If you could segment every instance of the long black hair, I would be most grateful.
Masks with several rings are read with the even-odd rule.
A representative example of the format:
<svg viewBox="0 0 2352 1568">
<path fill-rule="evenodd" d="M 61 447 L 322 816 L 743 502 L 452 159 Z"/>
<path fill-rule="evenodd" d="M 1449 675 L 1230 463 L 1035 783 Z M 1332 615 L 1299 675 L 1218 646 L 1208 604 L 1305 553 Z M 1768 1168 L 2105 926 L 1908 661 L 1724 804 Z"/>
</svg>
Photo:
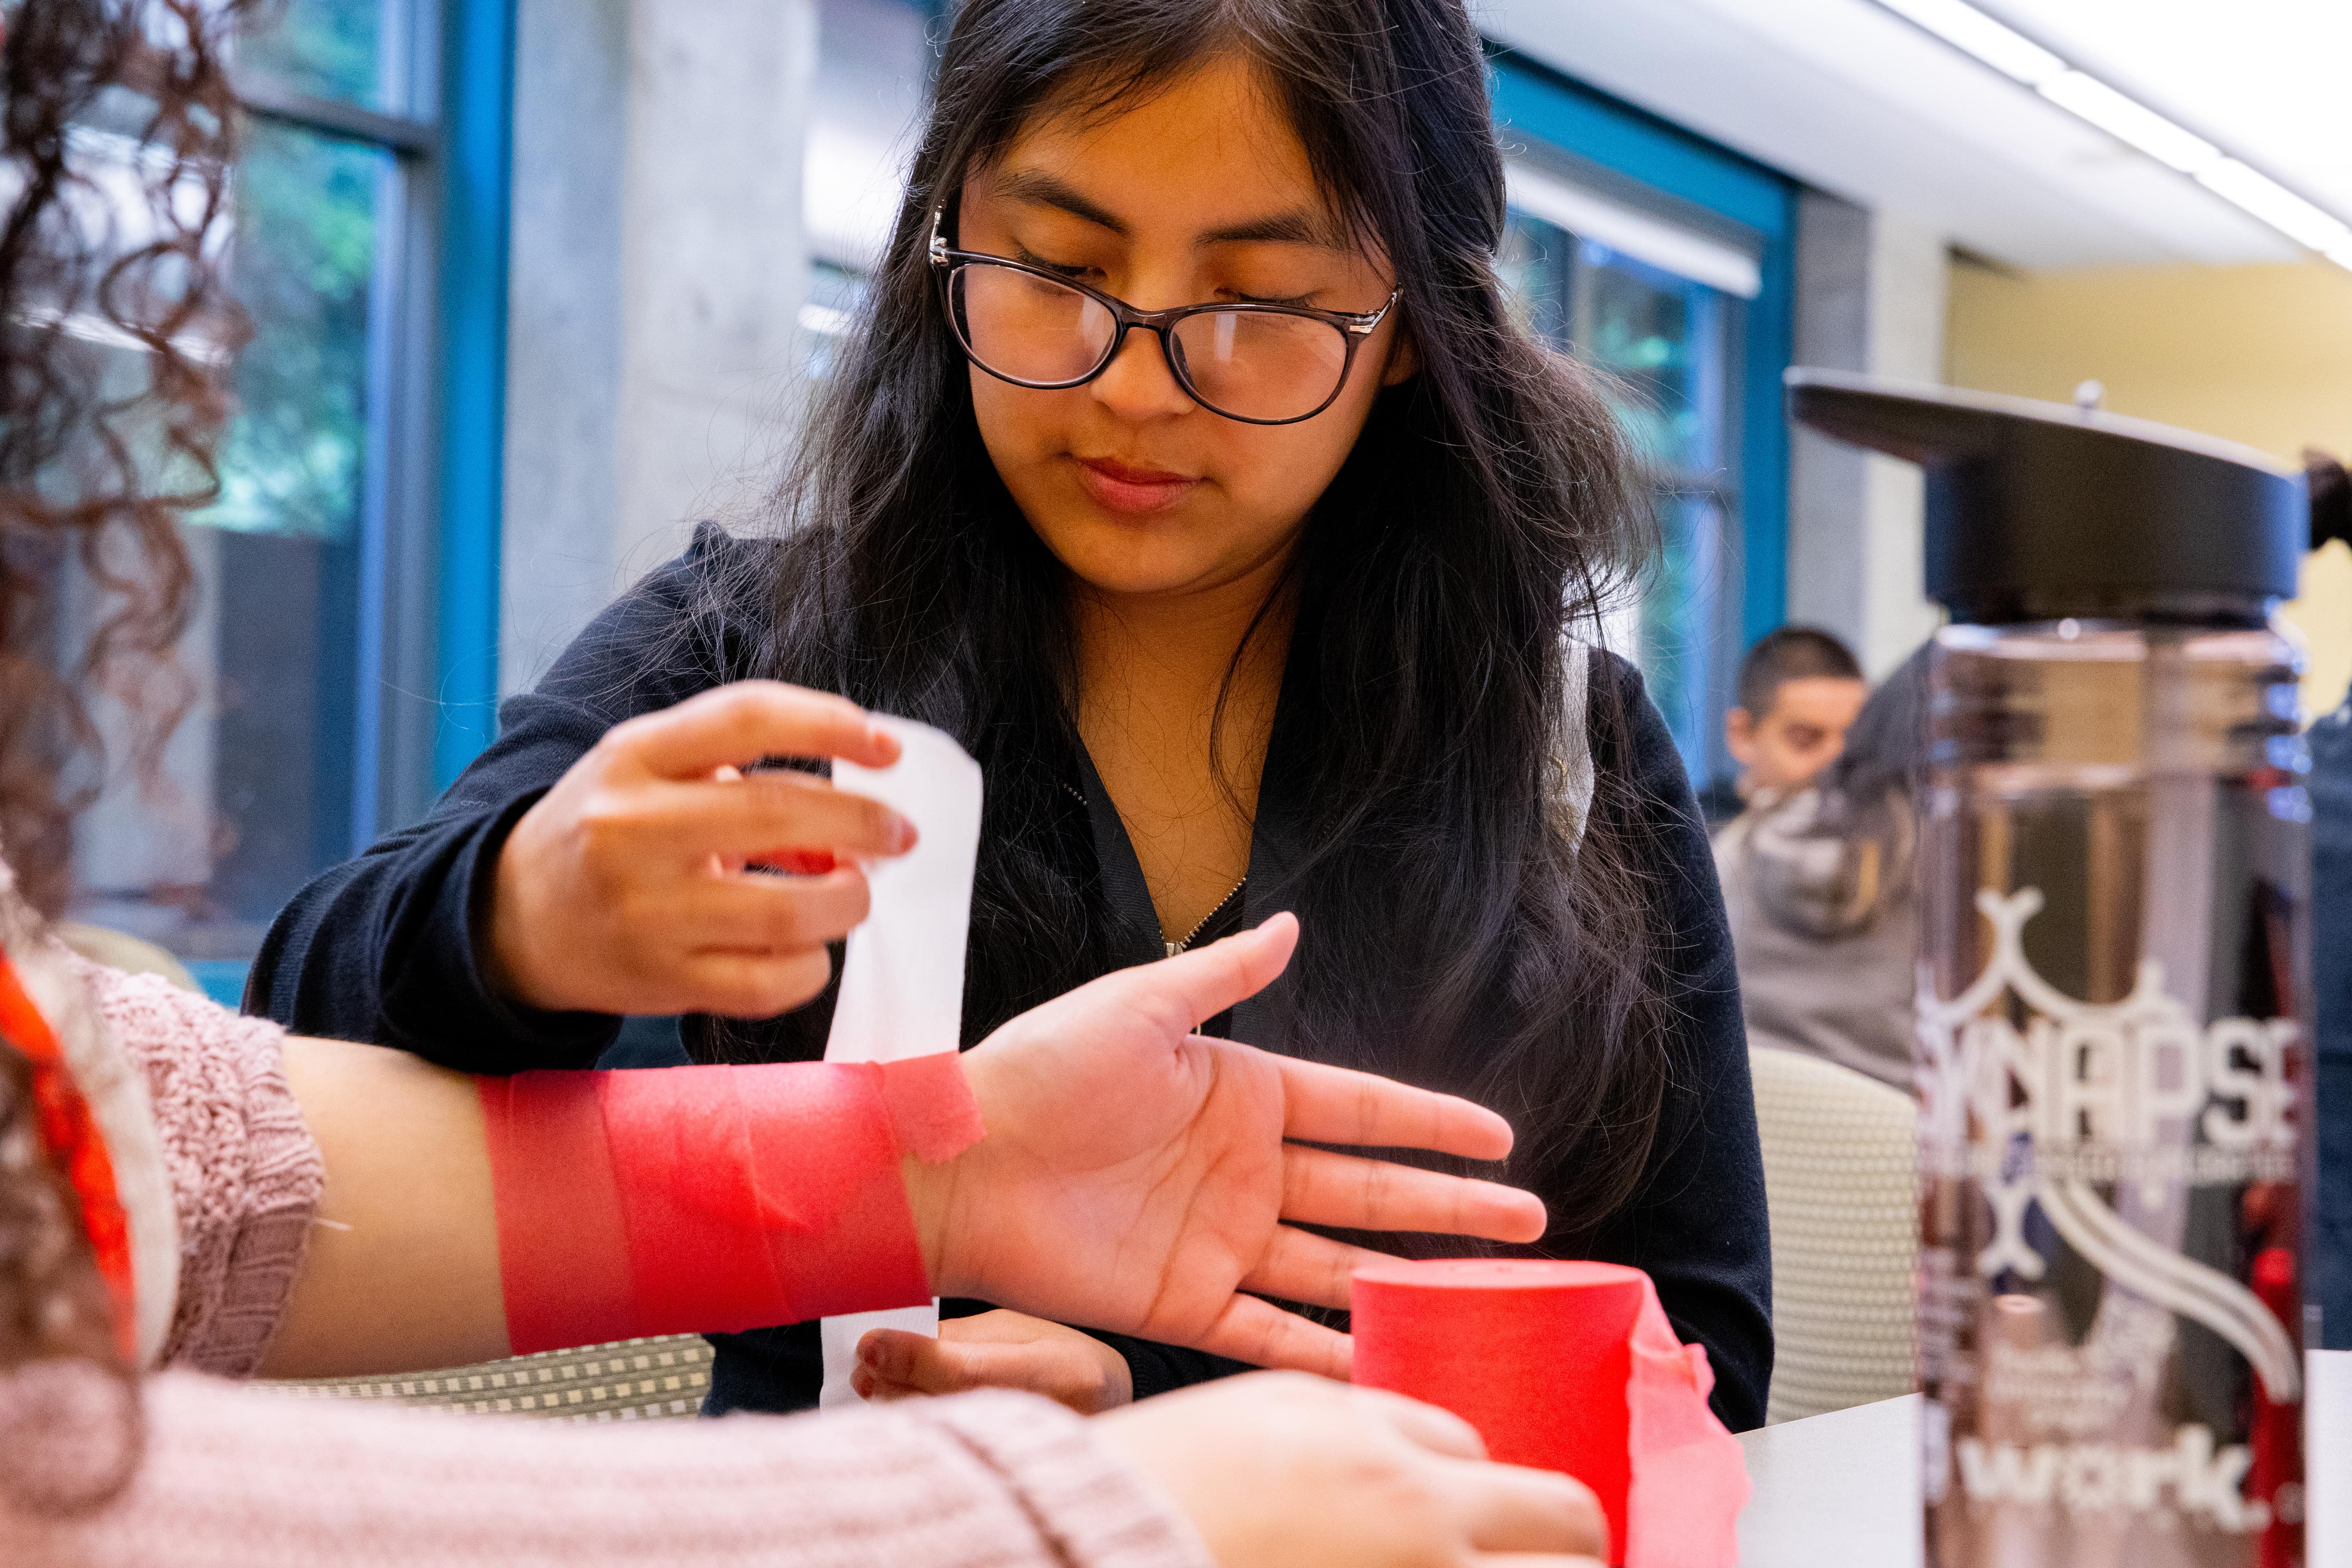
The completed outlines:
<svg viewBox="0 0 2352 1568">
<path fill-rule="evenodd" d="M 1395 268 L 1417 372 L 1380 395 L 1354 452 L 1312 512 L 1284 590 L 1297 595 L 1277 750 L 1304 851 L 1281 889 L 1251 888 L 1251 906 L 1301 913 L 1291 1050 L 1472 1095 L 1512 1118 L 1521 1135 L 1513 1173 L 1547 1188 L 1567 1231 L 1592 1226 L 1633 1194 L 1652 1147 L 1669 1068 L 1654 900 L 1624 828 L 1629 805 L 1603 749 L 1589 821 L 1570 806 L 1568 629 L 1590 623 L 1648 556 L 1651 527 L 1643 477 L 1594 380 L 1513 326 L 1493 266 L 1506 212 L 1480 45 L 1459 0 L 966 0 L 945 43 L 930 113 L 865 317 L 822 396 L 782 502 L 783 545 L 763 558 L 767 672 L 940 725 L 981 760 L 988 783 L 964 1018 L 971 1038 L 1104 968 L 1104 937 L 1089 919 L 1088 863 L 1066 852 L 1078 747 L 1066 575 L 1017 511 L 981 443 L 964 363 L 944 319 L 925 250 L 931 219 L 1038 114 L 1109 116 L 1217 55 L 1251 61 L 1297 132 L 1335 212 Z M 1602 736 L 1624 733 L 1612 680 L 1591 687 Z"/>
</svg>

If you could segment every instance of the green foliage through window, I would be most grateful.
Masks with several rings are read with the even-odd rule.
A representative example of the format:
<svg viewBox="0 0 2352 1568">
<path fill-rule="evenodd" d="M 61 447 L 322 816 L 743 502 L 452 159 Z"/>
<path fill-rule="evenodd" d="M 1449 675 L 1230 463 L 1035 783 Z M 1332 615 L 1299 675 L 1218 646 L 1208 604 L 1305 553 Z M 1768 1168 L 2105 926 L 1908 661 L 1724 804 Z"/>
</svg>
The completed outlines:
<svg viewBox="0 0 2352 1568">
<path fill-rule="evenodd" d="M 340 541 L 356 527 L 367 441 L 368 324 L 377 239 L 377 196 L 389 154 L 304 130 L 264 124 L 255 126 L 236 172 L 231 279 L 236 296 L 254 319 L 255 337 L 237 364 L 238 413 L 223 449 L 221 500 L 194 520 L 203 526 Z"/>
<path fill-rule="evenodd" d="M 404 106 L 383 101 L 382 84 L 388 28 L 386 13 L 404 8 L 381 0 L 278 0 L 261 10 L 262 24 L 241 42 L 239 68 L 268 76 L 292 89 L 315 96 L 394 110 Z"/>
</svg>

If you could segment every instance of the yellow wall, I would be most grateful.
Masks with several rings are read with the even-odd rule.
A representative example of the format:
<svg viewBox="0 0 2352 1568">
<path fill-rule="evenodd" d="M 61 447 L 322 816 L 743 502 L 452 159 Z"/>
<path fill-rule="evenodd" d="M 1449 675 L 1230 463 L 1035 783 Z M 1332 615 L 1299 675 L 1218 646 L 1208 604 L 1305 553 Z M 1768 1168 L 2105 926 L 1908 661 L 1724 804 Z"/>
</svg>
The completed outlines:
<svg viewBox="0 0 2352 1568">
<path fill-rule="evenodd" d="M 2086 378 L 2105 384 L 2106 409 L 2231 438 L 2299 466 L 2303 448 L 2315 446 L 2352 459 L 2352 271 L 2316 262 L 2228 268 L 2117 268 L 2012 275 L 1963 263 L 1951 278 L 1948 376 L 1952 384 L 2063 402 Z M 2352 675 L 2352 553 L 2336 544 L 2306 560 L 2299 598 L 2285 611 L 2310 646 L 2311 664 L 2303 688 L 2306 712 L 2315 716 L 2341 701 Z"/>
</svg>

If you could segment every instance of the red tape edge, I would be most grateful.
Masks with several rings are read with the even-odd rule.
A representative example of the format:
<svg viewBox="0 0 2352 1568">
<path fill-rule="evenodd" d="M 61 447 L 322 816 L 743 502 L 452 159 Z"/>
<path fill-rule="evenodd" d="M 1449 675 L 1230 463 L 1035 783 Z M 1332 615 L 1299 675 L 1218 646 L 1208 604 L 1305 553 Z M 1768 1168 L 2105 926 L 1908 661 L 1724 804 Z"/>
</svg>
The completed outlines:
<svg viewBox="0 0 2352 1568">
<path fill-rule="evenodd" d="M 511 1349 L 518 1354 L 635 1337 L 638 1317 L 630 1272 L 626 1233 L 593 1072 L 541 1072 L 478 1079 L 493 1179 L 502 1288 Z"/>
<path fill-rule="evenodd" d="M 943 1162 L 980 1141 L 985 1131 L 978 1104 L 956 1052 L 945 1051 L 882 1063 L 882 1089 L 898 1147 L 929 1163 Z"/>
</svg>

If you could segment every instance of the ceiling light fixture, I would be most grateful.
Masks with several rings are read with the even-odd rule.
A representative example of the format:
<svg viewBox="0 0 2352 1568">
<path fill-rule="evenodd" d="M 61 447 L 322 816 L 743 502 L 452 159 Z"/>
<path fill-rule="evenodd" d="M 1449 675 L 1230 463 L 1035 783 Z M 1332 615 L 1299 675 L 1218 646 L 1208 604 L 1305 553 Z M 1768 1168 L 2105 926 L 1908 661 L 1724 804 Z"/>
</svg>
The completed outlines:
<svg viewBox="0 0 2352 1568">
<path fill-rule="evenodd" d="M 2046 100 L 2188 177 L 2294 241 L 2352 270 L 2352 224 L 2308 201 L 2164 115 L 2065 61 L 2062 58 L 1964 0 L 1877 0 L 1878 5 L 2034 91 Z"/>
</svg>

